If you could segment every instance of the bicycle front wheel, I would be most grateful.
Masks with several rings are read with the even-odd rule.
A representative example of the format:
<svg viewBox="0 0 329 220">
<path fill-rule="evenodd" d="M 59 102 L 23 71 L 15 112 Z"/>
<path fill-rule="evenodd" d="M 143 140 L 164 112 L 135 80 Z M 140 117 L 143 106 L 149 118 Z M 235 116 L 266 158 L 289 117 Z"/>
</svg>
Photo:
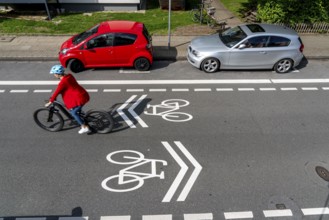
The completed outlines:
<svg viewBox="0 0 329 220">
<path fill-rule="evenodd" d="M 85 118 L 89 126 L 95 131 L 102 134 L 108 133 L 112 131 L 114 123 L 114 121 L 111 115 L 105 111 L 93 110 L 88 112 L 87 113 Z"/>
<path fill-rule="evenodd" d="M 35 111 L 33 116 L 34 118 L 34 120 L 38 126 L 45 130 L 49 131 L 54 132 L 58 131 L 62 129 L 64 125 L 64 120 L 62 116 L 57 112 L 52 111 L 48 108 L 42 108 Z"/>
</svg>

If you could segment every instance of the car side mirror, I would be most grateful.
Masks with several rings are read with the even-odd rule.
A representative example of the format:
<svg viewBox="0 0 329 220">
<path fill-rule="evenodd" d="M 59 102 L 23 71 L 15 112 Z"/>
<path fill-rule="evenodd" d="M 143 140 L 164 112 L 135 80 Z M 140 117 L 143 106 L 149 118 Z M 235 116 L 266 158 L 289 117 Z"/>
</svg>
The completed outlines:
<svg viewBox="0 0 329 220">
<path fill-rule="evenodd" d="M 93 40 L 89 40 L 91 41 L 87 42 L 86 47 L 88 49 L 92 49 L 94 46 L 95 41 Z"/>
<path fill-rule="evenodd" d="M 238 49 L 242 49 L 246 48 L 246 44 L 240 44 L 238 48 Z"/>
</svg>

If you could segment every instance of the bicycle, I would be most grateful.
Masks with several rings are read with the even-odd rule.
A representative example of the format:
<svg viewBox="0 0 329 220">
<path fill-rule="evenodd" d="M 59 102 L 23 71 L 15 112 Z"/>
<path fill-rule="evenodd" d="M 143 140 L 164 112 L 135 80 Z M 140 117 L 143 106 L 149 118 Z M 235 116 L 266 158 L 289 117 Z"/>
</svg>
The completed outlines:
<svg viewBox="0 0 329 220">
<path fill-rule="evenodd" d="M 170 99 L 162 102 L 158 105 L 147 105 L 147 108 L 152 108 L 152 112 L 150 112 L 144 111 L 144 114 L 149 115 L 161 116 L 164 119 L 168 121 L 175 122 L 183 122 L 191 120 L 193 116 L 187 113 L 181 112 L 175 112 L 175 111 L 180 109 L 180 107 L 184 107 L 190 104 L 189 103 L 189 102 L 185 100 L 179 99 Z M 158 109 L 164 109 L 162 112 L 157 110 Z"/>
<path fill-rule="evenodd" d="M 144 184 L 144 180 L 157 177 L 161 179 L 165 179 L 163 170 L 157 175 L 156 168 L 156 164 L 160 162 L 163 166 L 167 166 L 167 161 L 162 160 L 150 159 L 146 159 L 143 154 L 137 151 L 129 150 L 122 150 L 116 151 L 111 153 L 107 155 L 107 160 L 112 163 L 122 165 L 132 165 L 119 171 L 119 174 L 108 177 L 102 181 L 101 185 L 105 190 L 115 192 L 126 192 L 138 189 Z M 142 166 L 143 167 L 150 162 L 151 168 L 151 172 L 149 173 L 137 171 L 137 172 L 132 171 L 134 168 Z M 116 179 L 116 181 L 112 181 Z"/>
<path fill-rule="evenodd" d="M 56 132 L 62 130 L 64 126 L 66 121 L 68 120 L 72 126 L 78 126 L 78 124 L 73 117 L 61 102 L 55 100 L 52 104 L 47 107 L 40 108 L 35 111 L 33 115 L 34 120 L 37 125 L 43 129 L 52 132 Z M 82 111 L 79 113 L 80 117 L 84 119 L 87 124 L 91 129 L 94 132 L 102 134 L 108 133 L 112 131 L 114 123 L 112 116 L 108 112 L 101 110 L 90 110 L 86 113 Z M 67 119 L 65 121 L 62 115 L 63 113 Z"/>
</svg>

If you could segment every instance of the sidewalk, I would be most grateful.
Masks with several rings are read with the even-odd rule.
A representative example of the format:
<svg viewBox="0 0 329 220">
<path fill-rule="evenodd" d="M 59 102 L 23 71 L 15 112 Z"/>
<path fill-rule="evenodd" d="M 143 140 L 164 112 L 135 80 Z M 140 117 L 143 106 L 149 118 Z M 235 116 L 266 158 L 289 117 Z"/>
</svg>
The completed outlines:
<svg viewBox="0 0 329 220">
<path fill-rule="evenodd" d="M 0 61 L 14 61 L 18 60 L 29 61 L 58 61 L 58 54 L 61 44 L 71 36 L 6 36 L 0 36 Z M 187 30 L 179 31 L 180 35 L 175 35 L 170 36 L 170 47 L 168 47 L 169 41 L 169 36 L 153 36 L 154 56 L 154 60 L 186 60 L 187 50 L 190 41 L 195 37 L 207 34 L 203 29 L 209 27 L 198 26 Z M 329 59 L 329 35 L 321 35 L 309 34 L 307 35 L 300 35 L 305 47 L 304 48 L 304 54 L 307 59 Z M 241 23 L 239 19 L 235 18 L 231 12 L 225 9 L 225 7 L 218 1 L 213 1 L 212 6 L 216 8 L 216 12 L 215 15 L 218 20 L 227 19 L 226 22 L 228 27 L 232 27 Z"/>
</svg>

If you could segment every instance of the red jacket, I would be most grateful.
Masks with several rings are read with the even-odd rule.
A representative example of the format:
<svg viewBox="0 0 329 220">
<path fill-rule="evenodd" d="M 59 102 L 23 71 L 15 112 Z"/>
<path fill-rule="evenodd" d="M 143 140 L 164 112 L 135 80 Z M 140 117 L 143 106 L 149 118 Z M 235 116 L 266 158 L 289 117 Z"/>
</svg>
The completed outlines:
<svg viewBox="0 0 329 220">
<path fill-rule="evenodd" d="M 50 99 L 50 102 L 54 102 L 59 94 L 61 94 L 66 108 L 71 109 L 78 106 L 82 106 L 88 102 L 89 100 L 89 95 L 87 91 L 81 86 L 78 83 L 74 77 L 70 74 L 66 75 L 64 75 L 62 79 L 60 81 L 55 92 L 53 94 Z"/>
</svg>

